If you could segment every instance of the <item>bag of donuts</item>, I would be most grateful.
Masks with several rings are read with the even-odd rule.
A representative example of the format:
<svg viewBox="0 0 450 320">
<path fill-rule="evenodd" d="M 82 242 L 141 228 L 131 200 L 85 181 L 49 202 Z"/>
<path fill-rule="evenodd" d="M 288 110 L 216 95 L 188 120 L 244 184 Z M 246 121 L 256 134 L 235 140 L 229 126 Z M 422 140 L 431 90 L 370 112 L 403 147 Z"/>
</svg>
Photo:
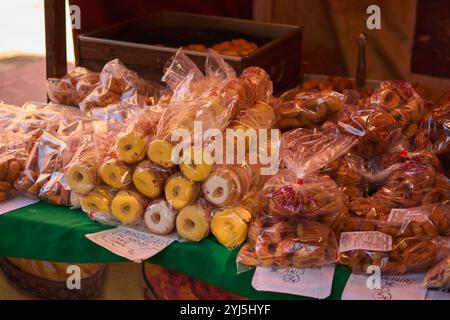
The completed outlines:
<svg viewBox="0 0 450 320">
<path fill-rule="evenodd" d="M 282 96 L 282 101 L 278 106 L 276 111 L 279 116 L 276 127 L 283 131 L 289 130 L 302 127 L 311 129 L 319 127 L 325 121 L 330 120 L 338 114 L 344 109 L 344 95 L 330 90 L 327 90 L 319 92 L 301 92 L 297 93 L 292 97 L 289 95 Z"/>
<path fill-rule="evenodd" d="M 379 266 L 382 273 L 387 274 L 422 273 L 427 271 L 434 265 L 450 254 L 450 245 L 449 238 L 443 237 L 429 238 L 431 237 L 393 237 L 387 234 L 376 232 L 374 234 L 370 231 L 366 232 L 356 232 L 342 233 L 339 245 L 339 263 L 344 265 L 350 269 L 354 273 L 366 273 L 368 266 Z M 363 241 L 356 241 L 359 239 Z"/>
<path fill-rule="evenodd" d="M 450 97 L 450 92 L 447 92 L 444 96 L 439 99 L 436 104 L 432 106 L 432 111 L 426 114 L 420 125 L 419 131 L 418 131 L 415 142 L 418 148 L 426 149 L 434 154 L 438 156 L 445 168 L 450 168 Z"/>
<path fill-rule="evenodd" d="M 47 92 L 51 101 L 58 104 L 77 106 L 97 87 L 99 80 L 99 74 L 82 67 L 77 67 L 60 79 L 51 78 L 47 80 Z"/>
<path fill-rule="evenodd" d="M 424 102 L 414 89 L 409 83 L 402 81 L 385 81 L 380 86 L 373 94 L 370 99 L 370 104 L 376 108 L 391 115 L 402 130 L 403 135 L 408 139 L 414 138 L 418 130 L 418 128 L 424 114 Z"/>
<path fill-rule="evenodd" d="M 295 267 L 299 268 L 304 267 L 322 266 L 335 263 L 337 259 L 337 244 L 335 234 L 331 228 L 325 224 L 305 218 L 285 219 L 280 217 L 268 216 L 261 216 L 251 221 L 248 231 L 248 241 L 242 247 L 237 255 L 238 272 L 243 272 L 249 269 L 258 266 L 269 267 L 276 265 L 282 268 Z"/>
<path fill-rule="evenodd" d="M 329 176 L 319 174 L 319 170 L 325 167 L 338 158 L 349 151 L 358 141 L 357 137 L 340 132 L 339 128 L 335 127 L 326 130 L 312 129 L 298 129 L 284 133 L 281 140 L 280 153 L 282 161 L 286 168 L 280 170 L 278 174 L 270 178 L 265 184 L 262 191 L 264 202 L 264 207 L 268 215 L 287 217 L 317 217 L 332 218 L 346 211 L 346 196 Z"/>
<path fill-rule="evenodd" d="M 427 288 L 443 288 L 447 289 L 450 288 L 450 256 L 447 256 L 441 261 L 426 273 L 424 283 Z"/>
<path fill-rule="evenodd" d="M 119 59 L 115 59 L 105 64 L 100 74 L 99 83 L 79 104 L 81 111 L 85 112 L 93 108 L 103 108 L 122 101 L 132 105 L 142 106 L 155 104 L 161 91 L 160 85 L 140 78 L 137 73 L 126 68 Z"/>
</svg>

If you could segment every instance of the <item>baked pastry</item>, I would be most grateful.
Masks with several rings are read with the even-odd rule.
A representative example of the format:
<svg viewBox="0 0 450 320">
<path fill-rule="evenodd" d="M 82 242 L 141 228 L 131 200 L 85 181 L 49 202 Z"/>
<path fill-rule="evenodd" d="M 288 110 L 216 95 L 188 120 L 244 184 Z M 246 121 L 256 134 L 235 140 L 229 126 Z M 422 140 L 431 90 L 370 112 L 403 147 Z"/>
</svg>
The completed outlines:
<svg viewBox="0 0 450 320">
<path fill-rule="evenodd" d="M 147 229 L 152 233 L 159 235 L 164 235 L 169 234 L 175 229 L 175 225 L 176 217 L 178 212 L 172 208 L 170 206 L 165 200 L 155 200 L 148 205 L 145 211 L 144 216 L 144 223 Z"/>
<path fill-rule="evenodd" d="M 142 218 L 144 211 L 146 207 L 146 202 L 143 196 L 136 192 L 123 190 L 117 193 L 113 199 L 111 203 L 111 212 L 113 216 L 123 224 L 131 225 L 138 222 Z"/>
<path fill-rule="evenodd" d="M 176 219 L 176 228 L 180 236 L 188 240 L 197 242 L 200 241 L 208 235 L 210 231 L 210 208 L 206 206 L 203 201 L 199 200 L 197 203 L 184 207 L 179 213 Z"/>
<path fill-rule="evenodd" d="M 200 150 L 192 148 L 189 150 L 184 152 L 181 159 L 180 168 L 181 171 L 185 176 L 193 181 L 200 182 L 206 180 L 211 172 L 213 167 L 214 161 L 210 155 L 205 151 Z"/>
<path fill-rule="evenodd" d="M 111 202 L 113 198 L 113 194 L 109 188 L 105 187 L 98 187 L 93 190 L 87 194 L 80 196 L 80 201 L 82 210 L 87 213 L 101 213 L 105 214 L 111 212 Z"/>
<path fill-rule="evenodd" d="M 238 246 L 244 242 L 247 237 L 248 227 L 247 222 L 241 217 L 242 213 L 242 209 L 234 208 L 228 208 L 217 211 L 212 217 L 210 227 L 211 227 L 211 231 L 219 242 L 223 245 L 228 248 L 234 248 Z"/>
<path fill-rule="evenodd" d="M 173 208 L 177 209 L 181 209 L 194 201 L 198 194 L 200 189 L 198 184 L 188 179 L 181 174 L 177 173 L 168 178 L 165 187 L 165 196 L 168 202 Z"/>
<path fill-rule="evenodd" d="M 119 189 L 125 188 L 127 186 L 131 183 L 131 176 L 132 172 L 131 168 L 124 163 L 120 161 L 111 159 L 107 161 L 100 166 L 99 170 L 99 174 L 104 183 L 114 188 Z"/>
<path fill-rule="evenodd" d="M 162 192 L 164 187 L 165 182 L 169 175 L 169 171 L 154 164 L 149 161 L 141 161 L 135 168 L 132 175 L 132 180 L 135 187 L 139 192 L 146 196 L 150 198 L 155 198 L 159 196 Z"/>
</svg>

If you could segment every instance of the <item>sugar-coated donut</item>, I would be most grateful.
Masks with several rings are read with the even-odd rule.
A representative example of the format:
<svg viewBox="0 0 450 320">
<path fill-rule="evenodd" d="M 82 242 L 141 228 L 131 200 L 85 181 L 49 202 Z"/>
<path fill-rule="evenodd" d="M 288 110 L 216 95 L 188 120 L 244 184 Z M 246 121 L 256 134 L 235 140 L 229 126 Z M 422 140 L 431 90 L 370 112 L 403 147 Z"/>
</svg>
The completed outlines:
<svg viewBox="0 0 450 320">
<path fill-rule="evenodd" d="M 145 225 L 149 231 L 155 234 L 162 235 L 170 234 L 174 230 L 177 211 L 170 207 L 168 203 L 164 200 L 155 200 L 147 206 L 146 210 L 144 214 L 144 221 Z"/>
</svg>

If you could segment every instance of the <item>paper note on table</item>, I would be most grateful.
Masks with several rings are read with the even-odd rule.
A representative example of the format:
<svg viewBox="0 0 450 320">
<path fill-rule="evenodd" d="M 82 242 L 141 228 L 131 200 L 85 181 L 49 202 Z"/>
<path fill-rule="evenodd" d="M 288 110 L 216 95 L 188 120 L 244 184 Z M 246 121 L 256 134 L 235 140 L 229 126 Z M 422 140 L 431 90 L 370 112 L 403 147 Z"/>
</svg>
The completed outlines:
<svg viewBox="0 0 450 320">
<path fill-rule="evenodd" d="M 376 275 L 352 274 L 351 275 L 342 294 L 342 300 L 424 300 L 427 292 L 427 290 L 423 285 L 424 274 L 398 275 L 381 275 L 379 283 L 374 285 L 372 281 Z"/>
<path fill-rule="evenodd" d="M 177 239 L 177 235 L 176 234 L 164 236 L 155 235 L 121 226 L 117 227 L 117 228 L 91 234 L 86 234 L 87 238 L 95 243 L 116 254 L 132 261 L 139 262 L 147 259 L 155 255 L 164 249 Z"/>
<path fill-rule="evenodd" d="M 259 291 L 268 291 L 285 293 L 321 299 L 326 299 L 331 293 L 333 279 L 335 268 L 335 266 L 326 266 L 324 267 L 298 268 L 287 268 L 283 269 L 276 267 L 269 268 L 257 267 L 252 280 L 252 286 Z"/>
<path fill-rule="evenodd" d="M 20 197 L 22 196 L 11 199 L 10 199 L 4 202 L 0 203 L 0 215 L 7 213 L 14 210 L 34 204 L 40 201 L 37 199 L 30 198 L 26 197 Z"/>
<path fill-rule="evenodd" d="M 426 295 L 426 300 L 450 300 L 450 288 L 436 289 L 438 288 L 429 288 Z"/>
</svg>

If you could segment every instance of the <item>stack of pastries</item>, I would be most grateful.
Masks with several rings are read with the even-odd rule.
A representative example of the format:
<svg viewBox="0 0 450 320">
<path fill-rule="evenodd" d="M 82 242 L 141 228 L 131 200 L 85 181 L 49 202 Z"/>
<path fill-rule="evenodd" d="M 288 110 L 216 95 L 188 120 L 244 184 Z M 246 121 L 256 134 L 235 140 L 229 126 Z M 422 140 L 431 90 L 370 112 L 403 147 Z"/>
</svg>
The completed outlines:
<svg viewBox="0 0 450 320">
<path fill-rule="evenodd" d="M 210 52 L 205 75 L 181 50 L 172 61 L 163 79 L 169 87 L 165 90 L 143 80 L 117 60 L 108 63 L 100 75 L 79 69 L 66 76 L 57 87 L 49 85 L 49 96 L 57 102 L 79 105 L 83 112 L 70 113 L 63 107 L 53 113 L 55 105 L 18 108 L 0 105 L 0 117 L 21 143 L 13 143 L 1 135 L 0 149 L 5 155 L 0 160 L 0 201 L 18 193 L 36 196 L 55 204 L 79 206 L 94 219 L 107 223 L 122 224 L 158 235 L 166 235 L 175 231 L 186 240 L 200 241 L 212 233 L 219 242 L 230 249 L 241 246 L 237 262 L 248 267 L 278 265 L 282 267 L 305 267 L 339 263 L 349 266 L 354 272 L 362 272 L 370 264 L 380 265 L 383 271 L 393 273 L 420 272 L 427 270 L 448 254 L 450 230 L 450 182 L 449 177 L 450 140 L 449 125 L 450 99 L 448 94 L 434 104 L 426 103 L 407 82 L 387 81 L 371 93 L 354 91 L 346 81 L 335 82 L 333 86 L 308 88 L 276 98 L 272 94 L 272 83 L 268 73 L 257 67 L 246 68 L 240 76 L 216 54 Z M 339 242 L 343 232 L 381 232 L 392 238 L 392 247 L 388 251 L 352 250 L 341 252 Z M 262 174 L 262 164 L 249 162 L 251 151 L 280 154 L 275 164 L 276 170 L 268 176 Z M 233 128 L 237 144 L 223 156 L 215 153 L 213 132 L 224 133 Z M 250 133 L 265 130 L 269 137 L 279 134 L 273 128 L 284 129 L 280 141 L 273 143 Z M 245 161 L 228 163 L 226 158 L 240 154 Z M 93 85 L 80 88 L 76 83 L 87 82 Z M 70 86 L 61 97 L 61 87 Z"/>
</svg>

